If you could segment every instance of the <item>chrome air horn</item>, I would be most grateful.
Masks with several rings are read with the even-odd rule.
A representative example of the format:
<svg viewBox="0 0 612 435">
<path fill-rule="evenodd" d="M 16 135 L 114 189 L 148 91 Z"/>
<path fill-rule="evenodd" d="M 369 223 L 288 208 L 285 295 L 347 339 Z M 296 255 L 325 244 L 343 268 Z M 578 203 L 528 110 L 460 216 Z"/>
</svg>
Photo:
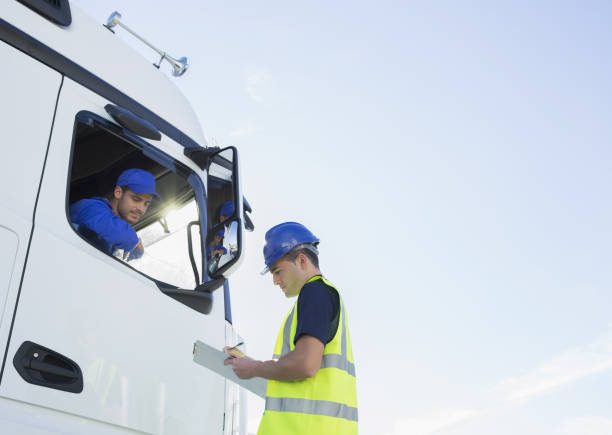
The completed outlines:
<svg viewBox="0 0 612 435">
<path fill-rule="evenodd" d="M 152 45 L 120 21 L 122 17 L 119 12 L 115 11 L 109 17 L 106 24 L 104 26 L 112 32 L 115 33 L 113 28 L 118 25 L 127 31 L 152 49 L 158 53 L 161 57 L 157 64 L 152 64 L 159 69 L 161 62 L 165 59 L 172 65 L 173 71 L 173 75 L 177 77 L 183 75 L 189 66 L 189 62 L 186 57 L 182 57 L 179 59 L 175 59 Z"/>
</svg>

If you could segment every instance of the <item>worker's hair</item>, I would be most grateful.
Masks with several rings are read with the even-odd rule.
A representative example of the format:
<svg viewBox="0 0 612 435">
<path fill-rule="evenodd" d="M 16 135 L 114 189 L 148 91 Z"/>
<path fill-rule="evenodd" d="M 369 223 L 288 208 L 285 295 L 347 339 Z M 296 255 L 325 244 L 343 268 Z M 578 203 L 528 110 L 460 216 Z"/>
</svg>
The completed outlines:
<svg viewBox="0 0 612 435">
<path fill-rule="evenodd" d="M 308 258 L 315 268 L 319 269 L 319 260 L 317 255 L 311 250 L 307 248 L 303 247 L 299 247 L 291 251 L 286 255 L 286 260 L 294 262 L 300 254 L 304 254 Z"/>
<path fill-rule="evenodd" d="M 125 186 L 117 186 L 113 187 L 111 191 L 106 195 L 106 199 L 110 201 L 110 200 L 114 198 L 114 192 L 116 187 L 120 187 L 122 191 L 122 193 L 125 193 L 131 190 L 127 185 Z"/>
</svg>

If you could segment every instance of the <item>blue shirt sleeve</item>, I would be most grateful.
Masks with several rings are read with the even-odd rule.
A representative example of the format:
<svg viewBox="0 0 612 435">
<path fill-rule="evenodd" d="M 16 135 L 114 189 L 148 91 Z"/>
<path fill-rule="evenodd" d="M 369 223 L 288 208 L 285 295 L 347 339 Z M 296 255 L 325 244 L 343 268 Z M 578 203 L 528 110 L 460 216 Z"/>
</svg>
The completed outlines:
<svg viewBox="0 0 612 435">
<path fill-rule="evenodd" d="M 122 219 L 114 213 L 109 203 L 101 198 L 93 198 L 79 201 L 70 207 L 70 216 L 72 223 L 80 226 L 84 226 L 94 232 L 110 246 L 111 250 L 116 249 L 123 249 L 130 252 L 138 243 L 138 236 L 130 224 Z"/>
<path fill-rule="evenodd" d="M 310 335 L 320 340 L 324 345 L 330 342 L 333 338 L 337 329 L 339 313 L 339 296 L 335 289 L 331 288 L 324 284 L 321 279 L 305 284 L 300 293 L 298 298 L 297 311 L 298 318 L 294 343 L 299 339 L 301 335 Z"/>
</svg>

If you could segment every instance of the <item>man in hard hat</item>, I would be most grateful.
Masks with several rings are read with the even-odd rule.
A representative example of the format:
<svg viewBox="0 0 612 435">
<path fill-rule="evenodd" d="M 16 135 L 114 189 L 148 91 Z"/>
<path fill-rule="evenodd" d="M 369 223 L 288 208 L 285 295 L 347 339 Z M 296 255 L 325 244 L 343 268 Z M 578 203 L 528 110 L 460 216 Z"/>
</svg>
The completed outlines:
<svg viewBox="0 0 612 435">
<path fill-rule="evenodd" d="M 126 260 L 140 258 L 144 252 L 144 248 L 132 226 L 145 214 L 153 197 L 161 199 L 155 189 L 155 179 L 151 173 L 141 169 L 134 168 L 123 171 L 118 178 L 114 189 L 108 198 L 96 197 L 81 200 L 71 205 L 69 211 L 71 221 L 79 233 L 101 250 L 112 255 L 118 249 L 122 249 Z"/>
<path fill-rule="evenodd" d="M 240 378 L 262 377 L 268 379 L 265 411 L 257 434 L 330 434 L 357 434 L 357 408 L 355 368 L 346 312 L 342 299 L 337 289 L 321 275 L 318 262 L 318 238 L 303 225 L 293 222 L 286 222 L 271 228 L 265 235 L 264 253 L 266 268 L 261 274 L 271 271 L 274 284 L 279 286 L 287 297 L 299 297 L 281 325 L 274 350 L 273 360 L 258 361 L 247 358 L 227 358 L 225 365 L 231 364 L 234 371 Z"/>
</svg>

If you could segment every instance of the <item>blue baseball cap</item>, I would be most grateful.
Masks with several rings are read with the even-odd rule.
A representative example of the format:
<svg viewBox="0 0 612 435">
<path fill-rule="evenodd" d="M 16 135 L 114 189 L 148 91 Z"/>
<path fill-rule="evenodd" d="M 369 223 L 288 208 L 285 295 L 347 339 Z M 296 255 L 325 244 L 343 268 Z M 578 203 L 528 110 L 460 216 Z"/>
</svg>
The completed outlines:
<svg viewBox="0 0 612 435">
<path fill-rule="evenodd" d="M 233 202 L 229 201 L 226 202 L 222 204 L 220 211 L 220 215 L 223 215 L 229 217 L 233 215 L 234 211 L 234 206 Z"/>
<path fill-rule="evenodd" d="M 122 187 L 126 186 L 131 190 L 137 193 L 144 194 L 151 194 L 161 201 L 161 197 L 155 190 L 155 179 L 152 174 L 142 169 L 132 168 L 121 173 L 117 180 L 116 185 Z"/>
</svg>

